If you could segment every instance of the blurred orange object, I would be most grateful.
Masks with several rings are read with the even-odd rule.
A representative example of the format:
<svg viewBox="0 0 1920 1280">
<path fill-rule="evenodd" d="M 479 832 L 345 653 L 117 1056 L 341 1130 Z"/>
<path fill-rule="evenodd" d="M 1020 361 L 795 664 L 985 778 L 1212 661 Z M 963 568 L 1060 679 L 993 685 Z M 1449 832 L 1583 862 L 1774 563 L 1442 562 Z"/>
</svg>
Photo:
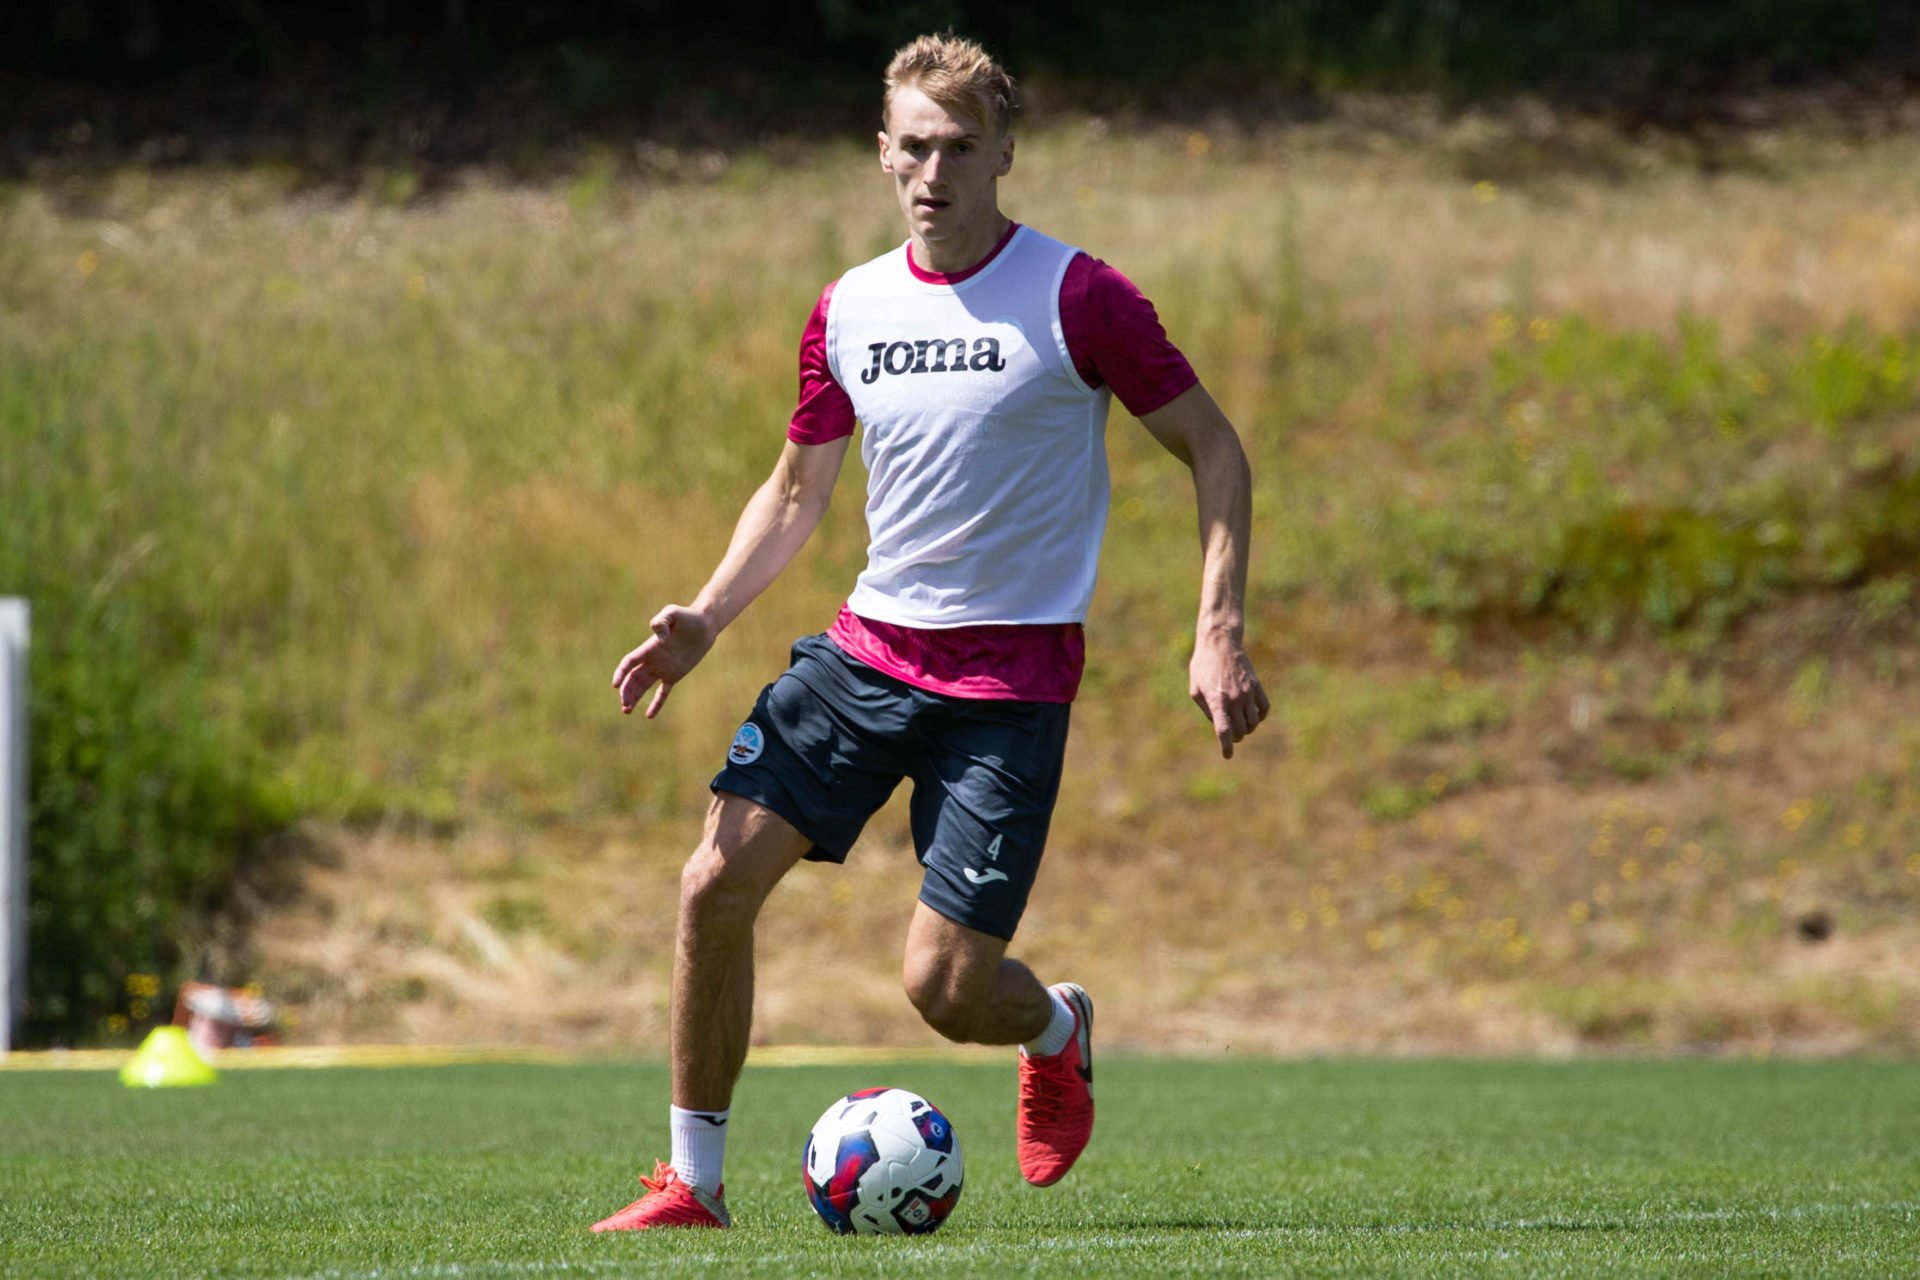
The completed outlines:
<svg viewBox="0 0 1920 1280">
<path fill-rule="evenodd" d="M 173 1025 L 184 1027 L 192 1044 L 203 1052 L 277 1044 L 276 1013 L 272 1004 L 262 996 L 242 988 L 229 988 L 206 983 L 190 982 L 182 985 L 176 1003 Z"/>
</svg>

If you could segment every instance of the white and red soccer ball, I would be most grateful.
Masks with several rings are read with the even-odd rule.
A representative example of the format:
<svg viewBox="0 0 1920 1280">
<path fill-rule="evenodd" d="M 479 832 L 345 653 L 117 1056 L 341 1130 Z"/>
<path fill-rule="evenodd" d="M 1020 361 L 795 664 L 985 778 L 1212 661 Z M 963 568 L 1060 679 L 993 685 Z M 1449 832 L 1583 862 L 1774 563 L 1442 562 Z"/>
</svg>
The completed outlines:
<svg viewBox="0 0 1920 1280">
<path fill-rule="evenodd" d="M 948 1118 L 923 1098 L 904 1089 L 880 1087 L 855 1092 L 829 1106 L 810 1132 L 803 1157 L 803 1174 L 809 1202 L 826 1225 L 840 1234 L 925 1234 L 936 1230 L 956 1206 L 962 1189 L 963 1167 L 961 1148 Z"/>
</svg>

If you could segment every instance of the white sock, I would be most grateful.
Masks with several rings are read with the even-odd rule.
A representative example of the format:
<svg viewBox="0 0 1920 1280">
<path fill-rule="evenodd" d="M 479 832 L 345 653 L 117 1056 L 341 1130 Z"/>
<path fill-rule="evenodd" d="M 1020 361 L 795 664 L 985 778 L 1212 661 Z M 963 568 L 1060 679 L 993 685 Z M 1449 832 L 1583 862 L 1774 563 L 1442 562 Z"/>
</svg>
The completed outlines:
<svg viewBox="0 0 1920 1280">
<path fill-rule="evenodd" d="M 671 1163 L 682 1181 L 710 1194 L 717 1194 L 721 1186 L 727 1131 L 730 1109 L 713 1112 L 686 1110 L 670 1104 Z"/>
<path fill-rule="evenodd" d="M 1041 1057 L 1051 1056 L 1062 1052 L 1072 1038 L 1076 1028 L 1075 1016 L 1072 1008 L 1058 992 L 1049 989 L 1048 993 L 1053 1007 L 1052 1017 L 1045 1031 L 1038 1037 L 1022 1046 L 1024 1051 L 1030 1056 Z"/>
</svg>

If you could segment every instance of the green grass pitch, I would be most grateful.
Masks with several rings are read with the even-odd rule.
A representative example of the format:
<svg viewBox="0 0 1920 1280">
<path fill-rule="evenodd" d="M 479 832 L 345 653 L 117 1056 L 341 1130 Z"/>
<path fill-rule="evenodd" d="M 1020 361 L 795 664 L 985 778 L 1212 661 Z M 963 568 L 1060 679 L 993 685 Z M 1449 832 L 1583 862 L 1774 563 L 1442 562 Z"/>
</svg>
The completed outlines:
<svg viewBox="0 0 1920 1280">
<path fill-rule="evenodd" d="M 1055 1189 L 1026 1188 L 1013 1168 L 1011 1066 L 928 1062 L 749 1069 L 737 1096 L 727 1182 L 736 1231 L 593 1237 L 585 1227 L 636 1195 L 634 1171 L 665 1152 L 665 1077 L 660 1065 L 519 1065 L 230 1072 L 212 1089 L 131 1091 L 106 1072 L 0 1073 L 0 1275 L 297 1277 L 664 1276 L 957 1276 L 1789 1274 L 1883 1276 L 1920 1273 L 1920 1067 L 1889 1062 L 1187 1062 L 1109 1057 L 1101 1062 L 1099 1129 L 1082 1165 Z M 811 1120 L 839 1094 L 878 1083 L 921 1091 L 952 1116 L 966 1152 L 966 1189 L 953 1219 L 935 1236 L 914 1239 L 835 1238 L 813 1218 L 801 1191 L 798 1153 Z"/>
</svg>

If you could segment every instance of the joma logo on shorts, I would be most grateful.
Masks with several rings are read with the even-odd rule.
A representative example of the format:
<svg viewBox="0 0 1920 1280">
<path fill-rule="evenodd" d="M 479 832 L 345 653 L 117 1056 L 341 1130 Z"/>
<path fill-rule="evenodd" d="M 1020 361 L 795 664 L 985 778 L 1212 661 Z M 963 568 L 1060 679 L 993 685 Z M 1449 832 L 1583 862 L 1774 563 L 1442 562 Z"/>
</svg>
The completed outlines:
<svg viewBox="0 0 1920 1280">
<path fill-rule="evenodd" d="M 981 337 L 973 340 L 970 350 L 966 339 L 878 342 L 868 345 L 872 363 L 860 376 L 863 384 L 873 384 L 884 373 L 892 375 L 973 371 L 1002 371 L 1007 367 L 997 338 Z"/>
</svg>

